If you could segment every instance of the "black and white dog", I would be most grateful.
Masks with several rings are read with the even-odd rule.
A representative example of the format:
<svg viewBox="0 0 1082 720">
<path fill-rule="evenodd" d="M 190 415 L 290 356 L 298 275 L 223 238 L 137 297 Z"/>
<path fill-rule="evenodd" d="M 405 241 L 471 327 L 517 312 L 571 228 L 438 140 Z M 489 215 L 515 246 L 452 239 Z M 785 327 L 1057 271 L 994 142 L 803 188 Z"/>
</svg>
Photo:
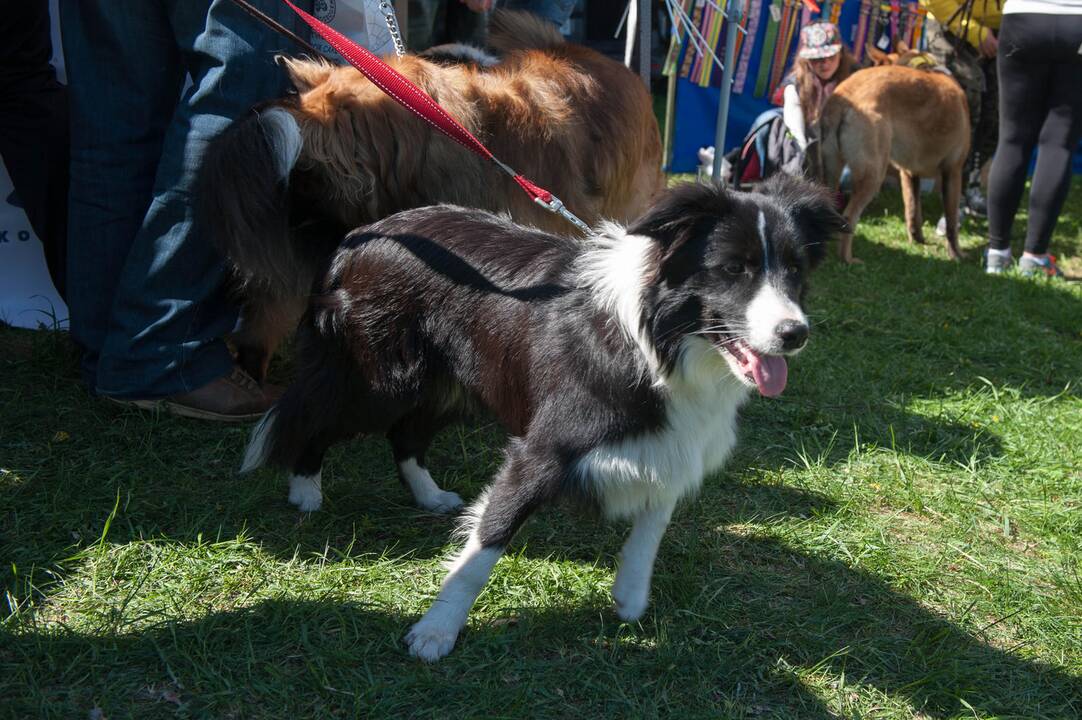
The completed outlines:
<svg viewBox="0 0 1082 720">
<path fill-rule="evenodd" d="M 458 495 L 440 490 L 425 468 L 425 451 L 438 430 L 472 408 L 485 409 L 500 420 L 511 436 L 501 470 L 467 513 L 468 540 L 450 567 L 437 601 L 406 637 L 411 653 L 429 662 L 448 654 L 490 572 L 516 531 L 534 510 L 555 498 L 571 496 L 599 508 L 605 516 L 633 521 L 612 592 L 619 617 L 636 620 L 647 607 L 652 569 L 659 543 L 678 501 L 696 492 L 705 476 L 719 469 L 734 447 L 737 411 L 753 387 L 767 397 L 781 393 L 787 381 L 786 358 L 804 347 L 810 328 L 801 306 L 808 271 L 824 256 L 826 241 L 845 226 L 824 192 L 803 182 L 781 178 L 756 193 L 736 193 L 693 183 L 665 191 L 643 217 L 627 228 L 606 223 L 588 240 L 551 235 L 478 210 L 443 205 L 405 211 L 351 233 L 341 246 L 301 328 L 298 378 L 254 431 L 242 471 L 269 464 L 291 471 L 290 500 L 304 511 L 319 508 L 321 462 L 329 445 L 365 433 L 387 433 L 402 478 L 423 508 L 446 512 L 462 505 Z"/>
</svg>

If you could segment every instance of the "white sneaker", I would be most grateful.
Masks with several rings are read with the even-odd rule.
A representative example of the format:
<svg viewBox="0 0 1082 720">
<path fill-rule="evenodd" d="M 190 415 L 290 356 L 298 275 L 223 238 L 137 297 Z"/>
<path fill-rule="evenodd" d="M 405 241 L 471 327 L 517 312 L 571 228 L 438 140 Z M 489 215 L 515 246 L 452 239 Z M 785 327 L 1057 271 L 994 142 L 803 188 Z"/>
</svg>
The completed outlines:
<svg viewBox="0 0 1082 720">
<path fill-rule="evenodd" d="M 1013 262 L 1010 252 L 1002 253 L 986 249 L 984 254 L 985 260 L 985 270 L 986 274 L 1003 274 L 1012 266 Z"/>
</svg>

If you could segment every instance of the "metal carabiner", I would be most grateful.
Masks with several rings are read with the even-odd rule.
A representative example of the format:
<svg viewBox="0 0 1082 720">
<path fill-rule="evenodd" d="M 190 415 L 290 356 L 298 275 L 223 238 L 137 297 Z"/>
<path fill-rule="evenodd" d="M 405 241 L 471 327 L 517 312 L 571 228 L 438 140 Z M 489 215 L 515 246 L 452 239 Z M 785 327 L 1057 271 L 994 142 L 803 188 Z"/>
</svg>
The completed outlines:
<svg viewBox="0 0 1082 720">
<path fill-rule="evenodd" d="M 558 214 L 573 224 L 588 235 L 594 234 L 592 229 L 588 225 L 575 215 L 563 204 L 561 200 L 552 194 L 550 203 L 545 201 L 539 197 L 535 198 L 535 202 L 554 214 Z"/>
</svg>

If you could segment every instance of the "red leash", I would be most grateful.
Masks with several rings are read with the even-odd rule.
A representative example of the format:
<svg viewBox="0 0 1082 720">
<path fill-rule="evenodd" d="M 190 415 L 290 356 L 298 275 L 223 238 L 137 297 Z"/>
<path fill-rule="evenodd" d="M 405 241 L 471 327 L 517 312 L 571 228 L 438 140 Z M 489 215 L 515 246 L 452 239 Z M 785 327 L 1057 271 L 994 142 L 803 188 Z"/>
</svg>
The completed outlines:
<svg viewBox="0 0 1082 720">
<path fill-rule="evenodd" d="M 508 175 L 537 203 L 549 211 L 560 215 L 588 234 L 592 232 L 586 224 L 567 209 L 559 199 L 550 192 L 538 186 L 499 160 L 474 136 L 453 118 L 426 93 L 366 49 L 353 42 L 332 28 L 298 7 L 290 0 L 284 0 L 304 21 L 347 61 L 373 83 L 403 106 L 467 149 L 492 162 Z"/>
</svg>

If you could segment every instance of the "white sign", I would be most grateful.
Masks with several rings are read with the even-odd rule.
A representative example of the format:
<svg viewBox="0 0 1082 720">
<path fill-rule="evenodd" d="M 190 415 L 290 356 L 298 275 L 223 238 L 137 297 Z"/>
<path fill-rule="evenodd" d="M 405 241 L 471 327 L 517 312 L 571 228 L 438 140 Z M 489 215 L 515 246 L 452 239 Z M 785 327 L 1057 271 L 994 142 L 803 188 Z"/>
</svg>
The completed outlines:
<svg viewBox="0 0 1082 720">
<path fill-rule="evenodd" d="M 14 199 L 12 184 L 6 168 L 0 162 L 0 321 L 19 327 L 36 328 L 67 327 L 68 311 L 53 285 L 48 272 L 41 243 L 35 235 L 23 210 L 10 202 Z M 65 80 L 56 0 L 50 0 L 50 10 L 52 22 L 53 62 L 61 82 Z"/>
</svg>

